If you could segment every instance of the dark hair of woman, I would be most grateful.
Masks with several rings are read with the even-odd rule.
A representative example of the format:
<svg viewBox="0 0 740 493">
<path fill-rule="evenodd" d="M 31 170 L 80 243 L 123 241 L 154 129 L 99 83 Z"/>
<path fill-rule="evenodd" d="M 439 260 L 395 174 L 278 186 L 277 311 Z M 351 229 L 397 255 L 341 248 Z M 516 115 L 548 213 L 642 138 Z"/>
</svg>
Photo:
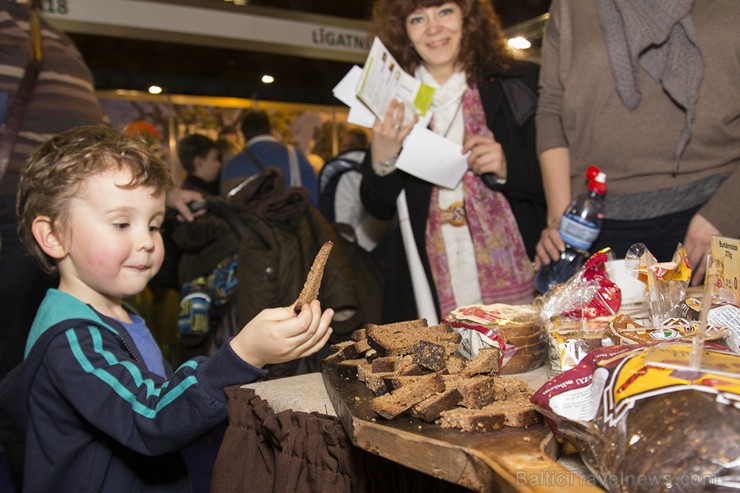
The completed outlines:
<svg viewBox="0 0 740 493">
<path fill-rule="evenodd" d="M 461 68 L 466 71 L 468 83 L 474 83 L 488 70 L 505 70 L 513 58 L 505 39 L 500 21 L 488 0 L 449 0 L 462 8 L 463 30 L 459 59 Z M 380 38 L 405 71 L 412 73 L 423 62 L 415 50 L 406 32 L 406 18 L 418 8 L 436 7 L 448 2 L 437 0 L 378 0 L 374 5 L 370 31 Z"/>
</svg>

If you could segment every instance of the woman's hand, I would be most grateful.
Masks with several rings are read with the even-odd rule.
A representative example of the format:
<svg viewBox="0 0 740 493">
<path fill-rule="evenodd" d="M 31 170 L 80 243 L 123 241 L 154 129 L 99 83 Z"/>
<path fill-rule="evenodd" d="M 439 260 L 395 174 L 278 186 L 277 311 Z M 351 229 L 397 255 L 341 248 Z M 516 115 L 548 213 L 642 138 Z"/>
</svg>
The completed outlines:
<svg viewBox="0 0 740 493">
<path fill-rule="evenodd" d="M 487 173 L 491 173 L 501 180 L 506 180 L 507 174 L 507 165 L 502 146 L 492 137 L 486 137 L 478 135 L 467 139 L 463 146 L 462 151 L 463 154 L 470 152 L 467 160 L 469 168 L 477 175 L 481 175 Z"/>
<path fill-rule="evenodd" d="M 558 260 L 561 252 L 565 249 L 565 245 L 560 236 L 559 231 L 559 225 L 556 223 L 542 230 L 540 240 L 536 246 L 535 271 L 544 265 L 548 265 L 552 261 Z"/>
<path fill-rule="evenodd" d="M 401 101 L 394 99 L 390 103 L 383 121 L 377 119 L 373 127 L 373 131 L 371 145 L 371 152 L 374 165 L 390 159 L 397 155 L 400 151 L 404 140 L 408 135 L 418 120 L 418 115 L 407 125 L 403 125 L 405 107 Z"/>
<path fill-rule="evenodd" d="M 693 270 L 691 282 L 692 287 L 704 283 L 704 278 L 706 274 L 706 256 L 711 250 L 711 236 L 722 234 L 716 227 L 700 214 L 696 213 L 691 220 L 683 243 L 691 266 Z"/>
</svg>

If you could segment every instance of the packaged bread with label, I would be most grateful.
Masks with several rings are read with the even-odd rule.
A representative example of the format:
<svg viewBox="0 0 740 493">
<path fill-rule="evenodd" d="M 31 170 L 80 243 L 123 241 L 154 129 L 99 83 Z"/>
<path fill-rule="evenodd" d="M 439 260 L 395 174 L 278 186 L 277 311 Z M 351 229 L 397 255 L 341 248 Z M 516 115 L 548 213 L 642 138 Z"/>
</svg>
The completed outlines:
<svg viewBox="0 0 740 493">
<path fill-rule="evenodd" d="M 544 327 L 538 311 L 533 305 L 520 305 L 493 304 L 489 305 L 471 305 L 459 307 L 451 312 L 446 319 L 462 336 L 462 353 L 472 360 L 481 348 L 499 347 L 502 355 L 501 374 L 511 374 L 527 372 L 540 367 L 546 359 L 548 348 Z"/>
<path fill-rule="evenodd" d="M 599 482 L 611 493 L 739 491 L 740 459 L 740 356 L 710 344 L 702 352 L 701 365 L 695 370 L 688 370 L 675 362 L 687 361 L 692 344 L 679 342 L 653 345 L 616 346 L 592 351 L 578 366 L 551 379 L 535 392 L 532 399 L 557 434 L 574 440 L 583 460 Z"/>
<path fill-rule="evenodd" d="M 577 319 L 558 317 L 548 323 L 547 330 L 549 349 L 549 375 L 553 376 L 570 369 L 577 365 L 582 359 L 592 351 L 598 348 L 615 345 L 609 333 L 609 318 L 601 317 L 594 319 Z"/>
</svg>

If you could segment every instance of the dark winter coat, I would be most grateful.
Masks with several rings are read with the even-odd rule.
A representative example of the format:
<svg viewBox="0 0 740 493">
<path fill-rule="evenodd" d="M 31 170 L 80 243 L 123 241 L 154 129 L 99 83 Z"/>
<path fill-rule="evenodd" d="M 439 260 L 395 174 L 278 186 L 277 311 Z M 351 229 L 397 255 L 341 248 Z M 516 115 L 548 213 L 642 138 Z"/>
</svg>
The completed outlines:
<svg viewBox="0 0 740 493">
<path fill-rule="evenodd" d="M 269 168 L 250 179 L 240 193 L 228 199 L 228 207 L 219 206 L 221 213 L 208 214 L 178 229 L 175 239 L 184 251 L 180 267 L 181 281 L 208 274 L 218 262 L 229 255 L 238 254 L 236 298 L 236 317 L 230 330 L 240 328 L 264 308 L 292 305 L 300 293 L 316 254 L 325 242 L 332 241 L 334 245 L 324 272 L 319 297 L 323 308 L 333 308 L 337 314 L 332 323 L 334 343 L 347 338 L 353 330 L 368 322 L 376 322 L 380 317 L 382 278 L 379 264 L 362 248 L 341 236 L 319 211 L 310 205 L 308 194 L 300 187 L 283 188 L 282 175 L 277 168 Z M 238 215 L 238 225 L 228 225 L 223 215 L 230 212 Z M 208 209 L 216 209 L 213 201 Z M 234 234 L 235 229 L 240 230 L 239 235 Z"/>
</svg>

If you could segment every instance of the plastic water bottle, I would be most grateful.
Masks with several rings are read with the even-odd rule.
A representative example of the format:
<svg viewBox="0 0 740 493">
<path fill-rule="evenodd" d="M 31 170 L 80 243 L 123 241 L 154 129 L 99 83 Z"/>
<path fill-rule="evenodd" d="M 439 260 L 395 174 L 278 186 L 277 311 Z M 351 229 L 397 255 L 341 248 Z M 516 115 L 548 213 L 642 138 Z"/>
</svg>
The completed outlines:
<svg viewBox="0 0 740 493">
<path fill-rule="evenodd" d="M 604 195 L 606 191 L 606 175 L 595 167 L 589 167 L 586 173 L 588 191 L 580 195 L 570 203 L 560 220 L 559 233 L 566 246 L 559 259 L 541 267 L 535 276 L 535 287 L 540 293 L 544 293 L 553 286 L 564 282 L 571 278 L 585 262 L 589 254 L 589 250 L 601 231 L 604 203 Z"/>
</svg>

